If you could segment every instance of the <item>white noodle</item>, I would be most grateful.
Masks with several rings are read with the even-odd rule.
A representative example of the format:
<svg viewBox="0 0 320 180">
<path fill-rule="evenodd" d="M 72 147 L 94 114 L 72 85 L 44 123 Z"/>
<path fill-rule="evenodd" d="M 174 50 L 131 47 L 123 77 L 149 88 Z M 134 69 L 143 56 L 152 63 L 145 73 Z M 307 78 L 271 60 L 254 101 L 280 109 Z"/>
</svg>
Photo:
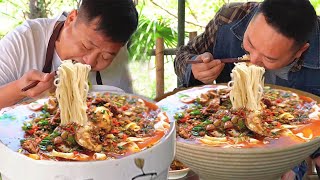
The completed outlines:
<svg viewBox="0 0 320 180">
<path fill-rule="evenodd" d="M 91 69 L 92 68 L 88 65 L 77 63 L 74 64 L 71 60 L 65 60 L 58 69 L 57 73 L 58 77 L 54 82 L 57 87 L 56 92 L 56 96 L 59 104 L 61 121 L 61 126 L 73 122 L 75 122 L 80 125 L 84 125 L 87 121 L 87 113 L 86 115 L 87 106 L 86 101 L 89 88 L 88 83 L 88 75 Z"/>
<path fill-rule="evenodd" d="M 232 85 L 232 89 L 230 92 L 230 98 L 233 108 L 236 109 L 244 107 L 251 110 L 260 110 L 261 108 L 260 102 L 262 97 L 263 90 L 264 84 L 264 79 L 263 75 L 266 70 L 262 67 L 261 67 L 243 62 L 241 63 L 236 63 L 231 75 L 232 80 L 233 81 L 229 82 L 229 86 Z"/>
</svg>

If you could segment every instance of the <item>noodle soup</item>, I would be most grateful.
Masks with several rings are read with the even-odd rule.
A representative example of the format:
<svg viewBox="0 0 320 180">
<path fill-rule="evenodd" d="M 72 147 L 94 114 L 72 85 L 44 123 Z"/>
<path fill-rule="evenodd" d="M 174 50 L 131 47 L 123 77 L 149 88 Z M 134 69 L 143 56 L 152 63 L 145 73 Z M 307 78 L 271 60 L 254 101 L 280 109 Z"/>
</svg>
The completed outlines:
<svg viewBox="0 0 320 180">
<path fill-rule="evenodd" d="M 302 96 L 287 90 L 273 89 L 269 87 L 265 87 L 260 104 L 262 109 L 260 114 L 253 116 L 253 112 L 246 108 L 233 109 L 229 96 L 230 89 L 226 86 L 220 85 L 214 86 L 208 86 L 198 87 L 182 91 L 159 102 L 160 107 L 166 110 L 176 122 L 177 126 L 178 141 L 185 143 L 223 147 L 248 148 L 262 147 L 266 148 L 285 147 L 309 141 L 320 135 L 320 131 L 315 128 L 320 126 L 319 115 L 319 107 L 316 101 L 308 97 Z M 260 130 L 264 132 L 268 136 L 263 136 L 254 132 L 247 127 L 251 125 L 246 120 L 250 118 L 255 118 L 253 122 L 259 122 Z M 170 106 L 167 102 L 171 102 Z"/>
<path fill-rule="evenodd" d="M 109 133 L 104 136 L 106 141 L 102 146 L 102 152 L 93 151 L 79 145 L 75 136 L 72 137 L 72 131 L 78 132 L 76 126 L 64 126 L 56 125 L 52 126 L 50 120 L 59 120 L 59 116 L 56 112 L 59 110 L 59 106 L 55 105 L 56 99 L 51 97 L 35 100 L 37 101 L 20 104 L 0 110 L 0 158 L 2 163 L 0 163 L 0 170 L 1 174 L 10 180 L 19 179 L 31 180 L 36 179 L 56 180 L 57 179 L 93 179 L 97 180 L 114 179 L 148 179 L 161 180 L 167 178 L 168 168 L 174 157 L 175 133 L 175 124 L 170 122 L 168 127 L 166 114 L 162 111 L 150 100 L 134 95 L 122 93 L 111 93 L 103 91 L 98 93 L 94 92 L 88 94 L 88 104 L 90 107 L 87 113 L 94 113 L 94 105 L 102 108 L 101 104 L 108 99 L 110 100 L 110 105 L 102 104 L 108 107 L 115 106 L 119 112 L 118 117 L 112 114 L 111 119 L 117 118 L 118 126 L 111 121 L 111 130 L 102 130 Z M 35 153 L 29 152 L 20 145 L 29 139 L 32 148 L 33 143 L 37 143 L 34 149 L 40 149 Z M 139 129 L 135 126 L 128 126 L 127 132 L 120 133 L 129 124 L 128 120 L 121 119 L 119 115 L 126 112 L 128 114 L 121 117 L 124 118 L 129 117 L 130 122 L 135 122 L 141 130 L 133 131 Z M 95 144 L 99 141 L 94 141 L 96 136 L 88 138 Z M 70 152 L 64 152 L 59 148 L 69 148 Z M 61 136 L 62 141 L 59 146 L 59 138 L 55 141 L 55 137 Z M 129 109 L 119 107 L 121 104 L 125 105 Z M 140 114 L 141 118 L 139 122 L 135 121 Z M 99 118 L 97 118 L 94 125 L 98 125 Z M 44 134 L 36 139 L 36 134 Z M 91 117 L 88 116 L 89 124 L 91 124 Z M 50 150 L 50 144 L 56 152 Z M 65 139 L 66 134 L 64 130 L 68 131 L 67 138 Z M 113 130 L 119 130 L 119 133 L 113 132 Z M 94 130 L 100 128 L 94 126 Z M 117 111 L 109 110 L 113 113 Z M 49 120 L 48 125 L 45 120 Z M 70 146 L 68 142 L 74 145 Z M 100 104 L 96 104 L 99 100 Z M 36 168 L 37 172 L 33 172 Z"/>
<path fill-rule="evenodd" d="M 35 114 L 32 121 L 25 122 L 22 127 L 25 132 L 24 139 L 20 140 L 22 148 L 20 152 L 34 159 L 39 159 L 63 161 L 69 160 L 76 161 L 104 160 L 109 159 L 117 159 L 143 150 L 151 147 L 156 144 L 168 133 L 170 126 L 168 119 L 165 113 L 161 112 L 156 105 L 137 97 L 126 95 L 106 93 L 98 94 L 88 96 L 86 102 L 88 109 L 86 113 L 88 119 L 88 123 L 82 126 L 74 122 L 65 124 L 60 124 L 61 120 L 60 111 L 56 97 L 51 97 L 44 103 L 37 106 L 32 102 L 28 107 L 42 112 Z"/>
</svg>

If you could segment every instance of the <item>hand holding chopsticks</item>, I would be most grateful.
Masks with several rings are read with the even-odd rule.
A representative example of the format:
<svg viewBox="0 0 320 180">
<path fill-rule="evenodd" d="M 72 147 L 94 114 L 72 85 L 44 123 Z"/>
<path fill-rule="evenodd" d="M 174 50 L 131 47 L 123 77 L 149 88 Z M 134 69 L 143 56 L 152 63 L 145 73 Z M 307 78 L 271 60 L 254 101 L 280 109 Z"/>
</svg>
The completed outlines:
<svg viewBox="0 0 320 180">
<path fill-rule="evenodd" d="M 21 80 L 26 81 L 31 81 L 31 83 L 20 90 L 23 92 L 27 91 L 35 87 L 40 83 L 41 83 L 40 89 L 36 91 L 41 93 L 46 90 L 52 87 L 55 74 L 55 72 L 50 72 L 52 73 L 45 74 L 41 72 L 32 70 L 25 74 L 21 79 Z"/>
<path fill-rule="evenodd" d="M 38 81 L 35 81 L 25 87 L 20 90 L 23 91 L 23 92 L 28 90 L 36 86 L 40 81 L 36 80 Z"/>
<path fill-rule="evenodd" d="M 216 59 L 219 60 L 223 63 L 231 63 L 246 62 L 250 62 L 249 56 L 248 55 L 244 55 L 244 56 L 236 58 L 232 58 Z M 198 59 L 194 60 L 187 60 L 187 63 L 190 64 L 196 64 L 205 62 L 201 59 Z"/>
<path fill-rule="evenodd" d="M 192 64 L 191 68 L 192 74 L 195 79 L 200 81 L 203 83 L 208 84 L 212 84 L 214 80 L 216 80 L 222 71 L 224 67 L 225 63 L 246 62 L 250 62 L 249 59 L 250 59 L 248 55 L 245 55 L 241 57 L 237 58 L 218 59 L 214 59 L 211 53 L 207 52 L 204 53 L 199 55 L 195 58 L 196 59 L 186 61 L 188 64 Z"/>
<path fill-rule="evenodd" d="M 219 75 L 223 69 L 225 64 L 218 60 L 214 60 L 214 59 L 211 53 L 207 52 L 204 53 L 199 55 L 193 60 L 196 61 L 203 61 L 203 63 L 200 63 L 192 64 L 191 69 L 193 77 L 197 80 L 202 82 L 203 83 L 208 84 L 212 84 L 212 83 Z M 190 76 L 190 78 L 191 80 L 192 76 Z"/>
</svg>

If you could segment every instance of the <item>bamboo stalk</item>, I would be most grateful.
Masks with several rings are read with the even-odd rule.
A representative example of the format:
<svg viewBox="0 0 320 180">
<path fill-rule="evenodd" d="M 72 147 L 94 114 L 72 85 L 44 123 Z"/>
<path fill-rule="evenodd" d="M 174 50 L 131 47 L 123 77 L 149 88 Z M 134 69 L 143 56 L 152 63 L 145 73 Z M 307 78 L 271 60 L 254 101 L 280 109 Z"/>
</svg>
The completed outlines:
<svg viewBox="0 0 320 180">
<path fill-rule="evenodd" d="M 163 95 L 164 93 L 164 39 L 162 38 L 157 38 L 156 41 L 156 51 L 155 49 L 156 55 L 155 61 L 156 67 L 156 97 L 159 97 Z"/>
</svg>

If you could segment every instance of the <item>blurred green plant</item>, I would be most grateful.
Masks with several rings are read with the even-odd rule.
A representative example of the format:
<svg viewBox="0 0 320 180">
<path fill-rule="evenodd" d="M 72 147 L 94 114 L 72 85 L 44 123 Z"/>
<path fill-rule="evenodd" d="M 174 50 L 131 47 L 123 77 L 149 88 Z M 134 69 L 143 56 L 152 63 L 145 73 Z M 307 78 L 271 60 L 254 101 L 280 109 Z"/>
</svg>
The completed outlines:
<svg viewBox="0 0 320 180">
<path fill-rule="evenodd" d="M 6 21 L 5 26 L 0 27 L 0 38 L 4 36 L 5 34 L 24 22 L 27 19 L 39 18 L 48 17 L 52 18 L 54 16 L 59 15 L 64 11 L 68 11 L 72 9 L 78 8 L 81 0 L 22 0 L 18 1 L 14 0 L 0 0 L 0 18 L 1 22 Z"/>
<path fill-rule="evenodd" d="M 176 29 L 172 28 L 173 20 L 162 16 L 152 16 L 152 18 L 146 16 L 143 12 L 144 8 L 146 5 L 145 1 L 141 2 L 143 3 L 139 3 L 139 6 L 137 6 L 139 13 L 139 21 L 137 29 L 135 33 L 131 37 L 128 50 L 129 50 L 129 56 L 132 61 L 150 61 L 151 57 L 150 55 L 150 51 L 155 48 L 155 43 L 157 38 L 160 37 L 164 38 L 164 44 L 165 48 L 175 48 L 177 45 L 177 37 L 178 37 Z"/>
<path fill-rule="evenodd" d="M 175 48 L 177 45 L 177 31 L 169 26 L 173 23 L 168 19 L 162 17 L 155 19 L 151 19 L 142 14 L 140 14 L 139 18 L 139 22 L 137 30 L 131 38 L 129 46 L 129 53 L 131 60 L 136 61 L 146 61 L 150 60 L 150 50 L 155 48 L 155 43 L 157 38 L 160 37 L 164 38 L 164 42 L 165 48 Z"/>
<path fill-rule="evenodd" d="M 0 3 L 2 3 L 7 6 L 8 10 L 9 9 L 11 10 L 6 12 L 0 11 L 0 14 L 5 15 L 5 16 L 14 19 L 12 20 L 16 20 L 23 21 L 25 19 L 25 15 L 24 12 L 27 12 L 28 10 L 28 6 L 26 6 L 25 1 L 20 1 L 16 2 L 11 0 L 1 0 Z M 20 12 L 23 12 L 22 17 Z"/>
<path fill-rule="evenodd" d="M 6 6 L 6 12 L 0 11 L 0 14 L 4 15 L 13 19 L 14 20 L 16 20 L 21 23 L 22 22 L 27 19 L 41 18 L 52 17 L 57 9 L 61 9 L 61 11 L 65 10 L 60 8 L 63 7 L 69 7 L 78 8 L 81 0 L 69 0 L 65 1 L 61 0 L 22 0 L 18 1 L 12 0 L 0 0 L 0 3 Z M 15 23 L 18 25 L 20 23 Z"/>
<path fill-rule="evenodd" d="M 310 0 L 310 1 L 317 13 L 318 16 L 320 13 L 320 0 Z"/>
</svg>

